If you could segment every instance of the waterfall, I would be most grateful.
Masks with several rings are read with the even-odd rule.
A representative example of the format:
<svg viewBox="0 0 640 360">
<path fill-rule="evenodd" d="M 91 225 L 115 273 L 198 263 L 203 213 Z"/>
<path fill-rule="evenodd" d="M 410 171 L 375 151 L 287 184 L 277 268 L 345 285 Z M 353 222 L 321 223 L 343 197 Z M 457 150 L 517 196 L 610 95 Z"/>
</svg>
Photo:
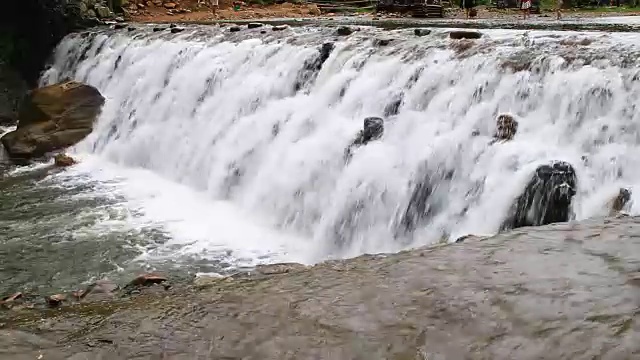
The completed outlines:
<svg viewBox="0 0 640 360">
<path fill-rule="evenodd" d="M 96 86 L 108 99 L 93 133 L 73 150 L 94 160 L 94 166 L 115 168 L 117 175 L 133 183 L 143 170 L 145 181 L 136 190 L 172 199 L 162 203 L 154 201 L 140 207 L 140 212 L 157 213 L 160 206 L 204 222 L 236 211 L 248 221 L 254 216 L 304 252 L 310 261 L 353 256 L 367 252 L 392 251 L 442 241 L 452 241 L 466 233 L 489 234 L 497 232 L 515 198 L 520 194 L 537 166 L 559 159 L 574 165 L 578 176 L 578 191 L 573 203 L 577 219 L 606 215 L 606 203 L 622 186 L 631 188 L 640 181 L 640 118 L 635 102 L 640 92 L 638 35 L 564 32 L 483 30 L 484 36 L 477 41 L 448 39 L 448 29 L 434 30 L 429 36 L 415 37 L 411 28 L 389 31 L 365 27 L 348 37 L 338 37 L 332 28 L 296 27 L 277 32 L 262 28 L 231 33 L 225 26 L 192 26 L 181 33 L 153 32 L 150 26 L 134 30 L 102 30 L 70 35 L 57 47 L 50 67 L 42 76 L 42 85 L 70 78 Z M 428 215 L 413 231 L 402 231 L 401 220 L 413 190 L 428 173 L 433 184 Z M 384 137 L 354 150 L 351 160 L 345 163 L 344 151 L 370 115 L 385 119 Z M 514 140 L 490 145 L 498 114 L 511 113 L 520 124 Z M 243 221 L 238 221 L 231 247 L 243 248 Z M 198 249 L 216 245 L 216 229 Z M 219 210 L 208 215 L 203 203 L 220 204 Z"/>
</svg>

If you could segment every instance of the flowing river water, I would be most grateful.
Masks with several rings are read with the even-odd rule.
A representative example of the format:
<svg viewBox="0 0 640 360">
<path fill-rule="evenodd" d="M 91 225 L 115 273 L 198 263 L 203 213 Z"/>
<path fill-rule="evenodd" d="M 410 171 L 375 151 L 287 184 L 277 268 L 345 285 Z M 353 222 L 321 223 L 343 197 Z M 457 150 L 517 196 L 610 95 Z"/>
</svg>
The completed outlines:
<svg viewBox="0 0 640 360">
<path fill-rule="evenodd" d="M 364 27 L 347 37 L 336 36 L 335 28 L 304 26 L 275 31 L 266 27 L 232 33 L 224 26 L 189 26 L 182 33 L 154 32 L 152 26 L 139 26 L 134 30 L 94 30 L 67 36 L 59 45 L 40 83 L 44 85 L 71 78 L 97 87 L 107 100 L 93 133 L 70 151 L 81 163 L 62 172 L 42 163 L 25 168 L 5 168 L 1 179 L 0 226 L 4 234 L 0 248 L 0 294 L 20 288 L 65 289 L 95 278 L 127 276 L 142 269 L 158 269 L 184 275 L 198 273 L 230 273 L 259 264 L 287 261 L 309 263 L 452 241 L 467 233 L 494 235 L 536 167 L 557 159 L 571 163 L 578 173 L 578 191 L 573 204 L 577 220 L 603 216 L 608 213 L 607 203 L 623 186 L 632 189 L 640 182 L 640 132 L 635 100 L 640 93 L 639 34 L 627 33 L 484 30 L 479 40 L 451 40 L 448 29 L 433 29 L 428 36 L 416 37 L 411 29 L 386 30 Z M 398 233 L 399 222 L 421 170 L 436 174 L 429 217 L 413 233 Z M 385 118 L 384 137 L 356 150 L 348 164 L 344 159 L 345 149 L 370 115 Z M 512 113 L 520 124 L 514 141 L 489 145 L 498 114 Z M 632 202 L 631 213 L 639 212 Z"/>
</svg>

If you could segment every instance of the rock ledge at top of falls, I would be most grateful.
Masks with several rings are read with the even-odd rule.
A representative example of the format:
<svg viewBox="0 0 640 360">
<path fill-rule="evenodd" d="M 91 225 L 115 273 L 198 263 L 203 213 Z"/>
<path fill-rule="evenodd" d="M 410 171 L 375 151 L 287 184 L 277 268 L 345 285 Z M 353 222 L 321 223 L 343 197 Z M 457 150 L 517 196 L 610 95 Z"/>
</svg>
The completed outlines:
<svg viewBox="0 0 640 360">
<path fill-rule="evenodd" d="M 199 285 L 177 285 L 166 291 L 137 293 L 108 300 L 45 310 L 23 308 L 0 312 L 0 353 L 11 359 L 106 359 L 152 358 L 175 359 L 404 359 L 634 359 L 640 353 L 640 328 L 638 304 L 640 297 L 640 218 L 617 217 L 520 229 L 488 238 L 469 237 L 463 243 L 425 248 L 385 255 L 366 255 L 347 260 L 330 261 L 308 267 L 283 264 L 259 270 L 256 275 L 212 279 Z"/>
<path fill-rule="evenodd" d="M 18 124 L 17 129 L 4 135 L 0 140 L 10 156 L 14 159 L 29 159 L 42 156 L 49 152 L 62 149 L 73 145 L 85 138 L 91 131 L 104 103 L 105 99 L 96 88 L 74 81 L 68 81 L 36 89 L 29 92 L 23 101 L 18 114 Z"/>
</svg>

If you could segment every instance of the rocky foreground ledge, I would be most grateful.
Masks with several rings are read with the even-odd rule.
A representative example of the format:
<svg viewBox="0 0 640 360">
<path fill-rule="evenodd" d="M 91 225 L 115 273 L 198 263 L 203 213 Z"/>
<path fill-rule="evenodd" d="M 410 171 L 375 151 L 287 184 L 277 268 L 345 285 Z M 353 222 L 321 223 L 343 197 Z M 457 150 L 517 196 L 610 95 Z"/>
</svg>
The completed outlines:
<svg viewBox="0 0 640 360">
<path fill-rule="evenodd" d="M 363 256 L 352 260 L 327 262 L 312 267 L 281 265 L 261 268 L 252 273 L 165 288 L 157 285 L 145 287 L 112 300 L 87 303 L 47 310 L 27 309 L 0 312 L 0 358 L 23 359 L 379 359 L 630 359 L 640 356 L 640 220 L 631 216 L 522 229 L 487 239 L 470 237 L 458 244 L 419 249 L 390 255 Z"/>
</svg>

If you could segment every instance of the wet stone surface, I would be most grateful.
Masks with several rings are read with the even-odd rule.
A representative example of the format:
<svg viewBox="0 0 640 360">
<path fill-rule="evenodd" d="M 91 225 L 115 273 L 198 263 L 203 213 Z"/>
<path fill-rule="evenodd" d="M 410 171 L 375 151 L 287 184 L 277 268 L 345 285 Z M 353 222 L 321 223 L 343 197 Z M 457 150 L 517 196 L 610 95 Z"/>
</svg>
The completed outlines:
<svg viewBox="0 0 640 360">
<path fill-rule="evenodd" d="M 271 359 L 414 359 L 419 358 L 476 359 L 632 359 L 640 354 L 638 315 L 640 311 L 640 288 L 637 284 L 640 260 L 640 222 L 636 217 L 621 217 L 522 229 L 490 238 L 381 256 L 367 255 L 346 261 L 333 261 L 306 268 L 289 264 L 272 266 L 261 271 L 262 276 L 212 281 L 205 287 L 178 285 L 166 291 L 146 291 L 105 302 L 87 303 L 47 310 L 26 309 L 1 312 L 3 354 L 15 358 L 44 354 L 47 360 L 74 355 L 79 359 L 161 358 L 168 359 L 216 358 Z"/>
</svg>

